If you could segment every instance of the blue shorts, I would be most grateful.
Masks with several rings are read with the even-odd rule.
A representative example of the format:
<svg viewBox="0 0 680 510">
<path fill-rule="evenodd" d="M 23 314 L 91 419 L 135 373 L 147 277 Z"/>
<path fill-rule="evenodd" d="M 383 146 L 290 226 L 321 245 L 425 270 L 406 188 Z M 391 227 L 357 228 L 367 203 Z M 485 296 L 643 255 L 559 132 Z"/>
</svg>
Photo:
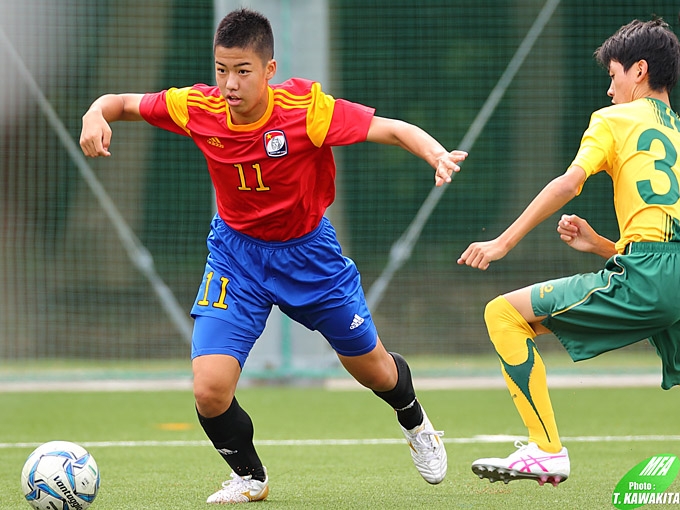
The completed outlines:
<svg viewBox="0 0 680 510">
<path fill-rule="evenodd" d="M 190 314 L 196 319 L 192 341 L 192 358 L 209 354 L 226 354 L 235 357 L 242 367 L 257 338 L 261 335 L 272 307 L 274 303 L 290 318 L 312 330 L 318 330 L 327 340 L 335 351 L 346 356 L 358 356 L 372 351 L 377 344 L 377 333 L 365 300 L 359 273 L 353 261 L 343 256 L 334 229 L 325 216 L 317 228 L 305 236 L 285 242 L 266 242 L 241 234 L 228 226 L 217 214 L 212 222 L 207 242 L 209 251 L 203 279 Z"/>
</svg>

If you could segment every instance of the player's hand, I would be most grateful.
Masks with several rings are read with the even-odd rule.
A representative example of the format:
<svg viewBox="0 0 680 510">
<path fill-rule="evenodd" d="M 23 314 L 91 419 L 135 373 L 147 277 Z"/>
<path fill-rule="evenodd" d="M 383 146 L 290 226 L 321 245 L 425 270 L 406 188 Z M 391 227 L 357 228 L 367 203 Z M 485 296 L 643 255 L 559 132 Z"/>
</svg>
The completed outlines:
<svg viewBox="0 0 680 510">
<path fill-rule="evenodd" d="M 565 215 L 561 216 L 557 227 L 557 231 L 560 235 L 561 240 L 571 247 L 582 252 L 594 252 L 600 237 L 594 229 L 590 226 L 586 220 L 576 215 Z"/>
<path fill-rule="evenodd" d="M 477 268 L 481 270 L 486 270 L 489 266 L 491 262 L 501 259 L 507 254 L 508 250 L 498 239 L 484 242 L 477 242 L 470 244 L 456 262 L 461 265 L 465 264 L 473 268 Z"/>
<path fill-rule="evenodd" d="M 435 175 L 435 185 L 438 187 L 443 185 L 443 184 L 451 182 L 451 175 L 455 172 L 459 172 L 460 168 L 459 163 L 465 160 L 469 153 L 463 151 L 453 150 L 437 160 L 437 165 Z"/>
<path fill-rule="evenodd" d="M 98 110 L 90 110 L 82 117 L 82 127 L 80 139 L 80 145 L 83 152 L 86 156 L 93 157 L 97 157 L 102 156 L 107 157 L 111 155 L 109 150 L 112 134 L 112 129 Z"/>
</svg>

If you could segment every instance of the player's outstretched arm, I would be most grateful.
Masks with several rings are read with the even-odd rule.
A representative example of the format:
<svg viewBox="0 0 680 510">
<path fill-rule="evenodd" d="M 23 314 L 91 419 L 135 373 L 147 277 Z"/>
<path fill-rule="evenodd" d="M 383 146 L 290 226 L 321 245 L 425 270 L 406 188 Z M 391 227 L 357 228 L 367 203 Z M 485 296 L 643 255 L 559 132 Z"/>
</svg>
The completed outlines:
<svg viewBox="0 0 680 510">
<path fill-rule="evenodd" d="M 598 234 L 589 224 L 586 220 L 576 215 L 568 215 L 564 214 L 560 219 L 558 223 L 557 231 L 560 235 L 561 240 L 571 247 L 578 251 L 592 253 L 607 259 L 617 253 L 614 242 Z"/>
<path fill-rule="evenodd" d="M 388 145 L 397 145 L 426 161 L 435 169 L 435 185 L 440 186 L 451 181 L 451 175 L 461 170 L 458 164 L 468 156 L 467 152 L 456 150 L 449 152 L 435 139 L 421 128 L 403 121 L 380 117 L 374 117 L 371 122 L 366 141 Z"/>
<path fill-rule="evenodd" d="M 82 127 L 80 139 L 80 145 L 85 155 L 91 157 L 110 156 L 109 148 L 112 134 L 110 123 L 115 121 L 122 120 L 134 121 L 143 120 L 139 110 L 142 94 L 107 94 L 94 101 L 82 118 Z"/>
<path fill-rule="evenodd" d="M 544 187 L 522 213 L 500 236 L 490 241 L 472 243 L 461 255 L 457 262 L 475 268 L 486 270 L 493 261 L 503 258 L 525 236 L 538 225 L 565 205 L 577 195 L 586 178 L 584 170 L 577 166 L 572 166 L 562 175 L 554 179 Z"/>
</svg>

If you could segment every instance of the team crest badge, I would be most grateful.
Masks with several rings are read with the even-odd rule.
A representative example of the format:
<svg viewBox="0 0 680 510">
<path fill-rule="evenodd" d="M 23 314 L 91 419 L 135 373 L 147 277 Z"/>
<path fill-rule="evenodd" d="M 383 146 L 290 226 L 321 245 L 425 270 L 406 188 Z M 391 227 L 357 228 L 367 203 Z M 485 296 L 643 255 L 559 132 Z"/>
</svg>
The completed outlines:
<svg viewBox="0 0 680 510">
<path fill-rule="evenodd" d="M 287 140 L 284 132 L 280 130 L 274 130 L 264 133 L 264 139 L 265 149 L 269 157 L 281 157 L 287 155 L 288 151 Z"/>
</svg>

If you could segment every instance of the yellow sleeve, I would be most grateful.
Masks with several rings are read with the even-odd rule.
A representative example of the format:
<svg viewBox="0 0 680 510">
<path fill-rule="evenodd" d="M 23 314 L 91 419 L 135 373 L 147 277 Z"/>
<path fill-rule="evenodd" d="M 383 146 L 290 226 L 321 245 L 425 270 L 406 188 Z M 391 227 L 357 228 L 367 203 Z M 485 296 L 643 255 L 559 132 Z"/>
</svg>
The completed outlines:
<svg viewBox="0 0 680 510">
<path fill-rule="evenodd" d="M 590 123 L 583 135 L 577 155 L 570 166 L 578 166 L 584 169 L 587 178 L 603 170 L 609 172 L 612 168 L 612 161 L 611 152 L 614 146 L 614 138 L 609 125 L 602 116 L 598 115 L 596 111 L 591 117 Z"/>
<path fill-rule="evenodd" d="M 320 147 L 323 143 L 329 130 L 333 115 L 335 103 L 335 98 L 322 92 L 320 84 L 317 82 L 312 85 L 312 100 L 307 112 L 306 127 L 308 135 L 315 146 Z"/>
<path fill-rule="evenodd" d="M 189 134 L 190 132 L 187 126 L 189 120 L 188 107 L 188 94 L 191 89 L 189 86 L 184 88 L 171 88 L 166 91 L 166 103 L 169 114 L 176 124 Z"/>
</svg>

